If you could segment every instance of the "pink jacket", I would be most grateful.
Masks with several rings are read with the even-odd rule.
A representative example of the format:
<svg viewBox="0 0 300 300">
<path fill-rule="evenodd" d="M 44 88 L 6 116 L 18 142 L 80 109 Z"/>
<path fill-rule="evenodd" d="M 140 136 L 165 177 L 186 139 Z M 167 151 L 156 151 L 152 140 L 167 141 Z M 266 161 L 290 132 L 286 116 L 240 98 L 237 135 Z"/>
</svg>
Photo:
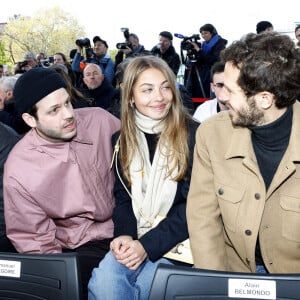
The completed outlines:
<svg viewBox="0 0 300 300">
<path fill-rule="evenodd" d="M 111 135 L 120 128 L 120 121 L 103 109 L 97 108 L 84 108 L 75 110 L 77 121 L 77 135 L 72 141 L 63 143 L 51 143 L 37 135 L 35 129 L 28 132 L 12 150 L 5 165 L 4 180 L 4 197 L 5 215 L 7 234 L 13 243 L 17 251 L 27 253 L 42 253 L 61 252 L 63 248 L 75 248 L 89 241 L 113 237 L 112 211 L 114 206 L 113 190 L 114 176 L 110 166 L 112 156 Z"/>
</svg>

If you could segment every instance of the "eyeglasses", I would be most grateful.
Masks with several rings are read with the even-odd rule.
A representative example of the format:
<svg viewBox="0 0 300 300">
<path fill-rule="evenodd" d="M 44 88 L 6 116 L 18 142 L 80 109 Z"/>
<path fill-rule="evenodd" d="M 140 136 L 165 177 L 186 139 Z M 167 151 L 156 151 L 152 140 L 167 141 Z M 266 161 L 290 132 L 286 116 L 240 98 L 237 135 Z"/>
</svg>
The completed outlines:
<svg viewBox="0 0 300 300">
<path fill-rule="evenodd" d="M 218 88 L 223 88 L 224 87 L 224 83 L 216 83 L 212 85 Z"/>
</svg>

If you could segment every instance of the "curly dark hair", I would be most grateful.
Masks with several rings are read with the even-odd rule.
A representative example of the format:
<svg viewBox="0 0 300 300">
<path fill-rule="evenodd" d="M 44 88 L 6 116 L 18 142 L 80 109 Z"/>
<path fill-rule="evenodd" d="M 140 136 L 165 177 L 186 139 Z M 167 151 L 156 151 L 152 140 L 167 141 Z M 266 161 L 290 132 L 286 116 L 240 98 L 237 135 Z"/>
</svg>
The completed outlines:
<svg viewBox="0 0 300 300">
<path fill-rule="evenodd" d="M 254 96 L 256 94 L 263 91 L 268 91 L 274 95 L 276 107 L 281 108 L 292 105 L 296 100 L 300 92 L 300 49 L 296 47 L 292 39 L 288 36 L 275 32 L 270 33 L 260 34 L 249 33 L 240 40 L 234 42 L 221 52 L 221 60 L 225 63 L 229 61 L 240 70 L 238 83 L 248 97 Z"/>
</svg>

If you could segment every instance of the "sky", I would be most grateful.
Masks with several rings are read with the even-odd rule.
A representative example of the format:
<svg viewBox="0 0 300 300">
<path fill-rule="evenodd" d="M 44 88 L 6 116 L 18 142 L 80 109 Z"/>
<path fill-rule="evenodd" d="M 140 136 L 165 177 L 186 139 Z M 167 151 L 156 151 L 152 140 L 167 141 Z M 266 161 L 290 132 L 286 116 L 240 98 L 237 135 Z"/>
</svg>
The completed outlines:
<svg viewBox="0 0 300 300">
<path fill-rule="evenodd" d="M 115 0 L 98 1 L 92 0 L 87 1 L 53 0 L 8 0 L 5 5 L 1 5 L 0 16 L 0 22 L 7 22 L 9 18 L 16 14 L 31 16 L 39 10 L 57 6 L 77 19 L 80 25 L 84 27 L 86 34 L 91 40 L 96 35 L 107 41 L 110 49 L 115 49 L 115 43 L 124 41 L 124 37 L 120 27 L 128 27 L 129 31 L 138 35 L 141 43 L 146 49 L 150 49 L 158 43 L 159 32 L 166 30 L 172 33 L 179 33 L 185 36 L 189 36 L 199 33 L 199 28 L 206 23 L 210 23 L 214 25 L 221 36 L 231 42 L 240 38 L 246 33 L 255 31 L 257 22 L 264 20 L 270 21 L 273 25 L 275 30 L 282 32 L 290 32 L 294 39 L 295 22 L 300 23 L 299 7 L 296 0 L 275 1 L 271 0 L 252 0 L 248 1 L 228 0 L 213 0 L 209 1 L 193 0 L 145 0 L 129 0 L 125 1 Z M 173 41 L 175 48 L 179 50 L 181 40 L 175 37 Z"/>
</svg>

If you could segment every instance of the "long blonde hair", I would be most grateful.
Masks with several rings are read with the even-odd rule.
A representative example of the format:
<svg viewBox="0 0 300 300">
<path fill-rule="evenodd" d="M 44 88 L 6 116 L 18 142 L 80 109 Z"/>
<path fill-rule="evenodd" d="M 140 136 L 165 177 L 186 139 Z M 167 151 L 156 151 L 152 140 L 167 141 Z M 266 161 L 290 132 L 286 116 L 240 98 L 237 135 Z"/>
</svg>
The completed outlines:
<svg viewBox="0 0 300 300">
<path fill-rule="evenodd" d="M 134 107 L 132 106 L 131 99 L 133 99 L 133 89 L 141 73 L 148 69 L 153 68 L 161 71 L 168 81 L 173 95 L 173 100 L 169 111 L 164 120 L 164 126 L 159 138 L 158 145 L 168 145 L 169 152 L 168 154 L 168 165 L 172 167 L 168 171 L 169 176 L 175 168 L 178 168 L 178 175 L 173 179 L 177 181 L 185 178 L 186 173 L 188 166 L 189 155 L 188 138 L 188 121 L 190 117 L 186 112 L 181 101 L 179 91 L 176 86 L 176 79 L 173 72 L 163 59 L 153 56 L 141 56 L 131 60 L 126 68 L 123 82 L 121 108 L 121 132 L 119 141 L 120 153 L 120 162 L 124 176 L 130 185 L 131 182 L 129 169 L 134 155 L 139 151 L 139 147 L 136 136 L 136 128 Z"/>
</svg>

